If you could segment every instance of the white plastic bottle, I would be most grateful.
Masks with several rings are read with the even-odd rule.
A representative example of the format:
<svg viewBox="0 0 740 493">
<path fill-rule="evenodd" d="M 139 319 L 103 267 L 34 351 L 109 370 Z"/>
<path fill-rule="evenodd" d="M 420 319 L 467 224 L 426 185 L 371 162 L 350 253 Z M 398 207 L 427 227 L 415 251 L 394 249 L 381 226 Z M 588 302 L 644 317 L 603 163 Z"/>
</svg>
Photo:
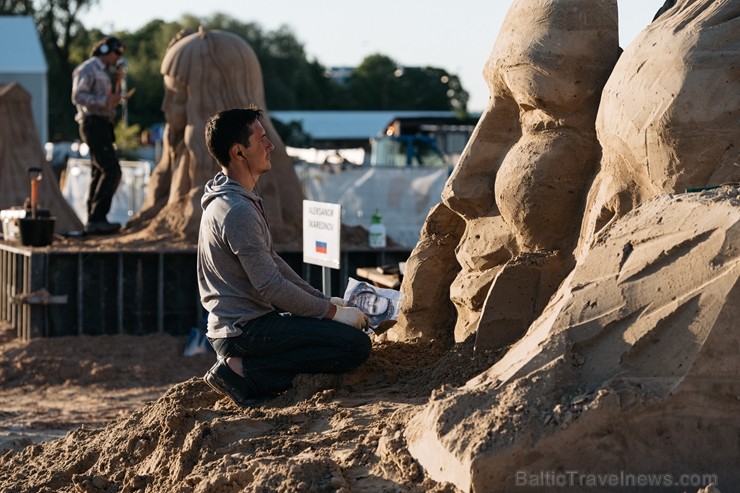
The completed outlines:
<svg viewBox="0 0 740 493">
<path fill-rule="evenodd" d="M 371 219 L 371 224 L 369 228 L 369 246 L 372 248 L 386 248 L 386 229 L 382 221 L 382 217 L 377 209 L 376 210 Z"/>
</svg>

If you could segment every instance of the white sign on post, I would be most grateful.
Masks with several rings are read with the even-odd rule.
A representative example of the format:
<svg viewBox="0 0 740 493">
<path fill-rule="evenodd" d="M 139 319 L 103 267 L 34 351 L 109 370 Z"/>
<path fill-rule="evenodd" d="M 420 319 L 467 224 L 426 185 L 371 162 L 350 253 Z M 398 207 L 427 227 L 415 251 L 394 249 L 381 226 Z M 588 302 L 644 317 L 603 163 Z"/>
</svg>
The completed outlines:
<svg viewBox="0 0 740 493">
<path fill-rule="evenodd" d="M 304 200 L 303 205 L 303 262 L 315 265 L 339 269 L 340 261 L 340 244 L 341 208 L 339 204 L 326 203 Z"/>
</svg>

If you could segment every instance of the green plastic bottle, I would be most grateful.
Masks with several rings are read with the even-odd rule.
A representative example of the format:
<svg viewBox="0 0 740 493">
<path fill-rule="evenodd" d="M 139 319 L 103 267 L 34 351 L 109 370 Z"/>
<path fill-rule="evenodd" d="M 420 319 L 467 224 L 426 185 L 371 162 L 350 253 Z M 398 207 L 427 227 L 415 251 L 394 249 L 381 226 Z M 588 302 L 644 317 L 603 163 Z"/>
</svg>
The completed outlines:
<svg viewBox="0 0 740 493">
<path fill-rule="evenodd" d="M 382 217 L 378 209 L 376 209 L 371 219 L 371 224 L 369 228 L 369 246 L 372 248 L 386 248 L 386 229 L 382 221 Z"/>
</svg>

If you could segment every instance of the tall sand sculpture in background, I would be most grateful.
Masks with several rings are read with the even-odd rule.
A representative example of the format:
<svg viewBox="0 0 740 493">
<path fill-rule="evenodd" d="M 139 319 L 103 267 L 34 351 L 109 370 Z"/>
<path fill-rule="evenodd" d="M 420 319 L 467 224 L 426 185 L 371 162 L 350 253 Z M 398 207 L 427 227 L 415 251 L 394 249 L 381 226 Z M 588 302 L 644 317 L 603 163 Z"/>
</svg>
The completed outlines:
<svg viewBox="0 0 740 493">
<path fill-rule="evenodd" d="M 590 132 L 576 126 L 562 134 L 551 102 L 567 100 L 569 81 L 576 86 L 599 78 L 568 78 L 552 67 L 571 66 L 589 75 L 614 62 L 616 1 L 607 0 L 515 0 L 485 71 L 493 97 L 445 191 L 445 206 L 465 220 L 465 233 L 456 247 L 461 269 L 450 289 L 450 300 L 465 292 L 478 296 L 482 305 L 517 301 L 501 289 L 502 295 L 485 300 L 476 284 L 501 282 L 511 259 L 554 248 L 564 263 L 583 219 L 573 266 L 539 316 L 494 366 L 459 389 L 444 389 L 432 396 L 426 408 L 414 417 L 405 433 L 411 453 L 436 481 L 453 483 L 463 491 L 512 491 L 519 487 L 548 492 L 539 472 L 574 472 L 559 476 L 578 491 L 596 485 L 594 474 L 613 474 L 624 491 L 633 491 L 639 474 L 662 473 L 661 481 L 680 481 L 681 474 L 714 473 L 720 487 L 739 484 L 737 426 L 740 368 L 737 320 L 740 315 L 740 87 L 740 3 L 732 0 L 680 0 L 645 29 L 620 57 L 604 87 L 594 126 L 602 153 L 592 179 L 569 171 L 577 162 L 588 168 Z M 535 283 L 526 276 L 508 276 L 506 286 L 515 296 L 531 292 Z M 473 309 L 459 310 L 456 336 L 464 336 L 479 316 Z M 568 220 L 568 215 L 581 210 L 571 193 L 586 199 L 584 212 Z M 709 191 L 679 194 L 687 188 L 723 186 Z M 415 332 L 402 326 L 394 330 L 395 337 L 407 337 Z M 504 322 L 498 343 L 514 335 Z M 496 340 L 496 318 L 491 316 L 489 340 Z M 525 54 L 532 64 L 507 64 Z M 430 282 L 412 271 L 412 280 Z M 587 55 L 601 52 L 603 63 Z M 572 182 L 569 195 L 558 192 Z M 543 273 L 546 264 L 531 263 Z"/>
<path fill-rule="evenodd" d="M 202 28 L 196 33 L 184 33 L 174 39 L 164 57 L 161 68 L 165 86 L 165 95 L 162 107 L 166 120 L 163 154 L 153 173 L 141 211 L 127 226 L 134 236 L 157 238 L 175 237 L 195 243 L 201 214 L 200 201 L 204 185 L 220 168 L 206 148 L 204 133 L 205 125 L 209 117 L 221 110 L 253 104 L 265 110 L 263 124 L 275 148 L 271 155 L 272 172 L 260 179 L 259 192 L 264 199 L 267 217 L 277 243 L 300 239 L 302 204 L 301 187 L 283 143 L 274 128 L 266 108 L 261 67 L 253 49 L 240 37 L 232 33 L 217 31 L 206 31 Z"/>
<path fill-rule="evenodd" d="M 31 105 L 31 94 L 17 82 L 6 85 L 0 85 L 0 126 L 0 210 L 15 207 L 23 207 L 26 200 L 32 194 L 28 169 L 34 167 L 42 169 L 42 178 L 39 184 L 39 207 L 50 211 L 51 215 L 55 217 L 55 232 L 60 234 L 73 230 L 82 231 L 82 224 L 74 211 L 63 197 L 54 172 L 44 155 L 42 145 L 34 123 Z"/>
</svg>

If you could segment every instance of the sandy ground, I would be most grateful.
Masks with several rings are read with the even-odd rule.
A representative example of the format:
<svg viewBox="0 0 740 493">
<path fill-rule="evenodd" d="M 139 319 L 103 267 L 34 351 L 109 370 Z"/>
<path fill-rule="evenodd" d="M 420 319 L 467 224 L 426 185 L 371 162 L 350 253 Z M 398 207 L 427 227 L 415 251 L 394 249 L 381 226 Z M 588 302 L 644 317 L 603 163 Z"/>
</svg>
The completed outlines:
<svg viewBox="0 0 740 493">
<path fill-rule="evenodd" d="M 399 343 L 376 342 L 370 361 L 351 374 L 340 377 L 324 375 L 298 375 L 291 390 L 255 409 L 240 409 L 211 390 L 200 378 L 214 361 L 213 353 L 184 357 L 185 339 L 167 335 L 75 337 L 19 341 L 7 327 L 0 327 L 0 487 L 2 492 L 51 491 L 158 491 L 413 492 L 456 492 L 454 485 L 436 483 L 427 477 L 408 451 L 401 431 L 413 413 L 426 403 L 432 393 L 447 386 L 458 386 L 491 365 L 500 356 L 495 353 L 475 354 L 471 344 L 460 344 L 450 350 Z"/>
<path fill-rule="evenodd" d="M 79 427 L 100 427 L 159 397 L 172 385 L 204 372 L 209 367 L 210 355 L 182 356 L 185 340 L 161 334 L 144 337 L 127 336 L 113 337 L 68 337 L 21 342 L 7 324 L 0 326 L 0 389 L 3 397 L 0 406 L 0 450 L 17 450 L 32 443 L 53 439 Z"/>
</svg>

